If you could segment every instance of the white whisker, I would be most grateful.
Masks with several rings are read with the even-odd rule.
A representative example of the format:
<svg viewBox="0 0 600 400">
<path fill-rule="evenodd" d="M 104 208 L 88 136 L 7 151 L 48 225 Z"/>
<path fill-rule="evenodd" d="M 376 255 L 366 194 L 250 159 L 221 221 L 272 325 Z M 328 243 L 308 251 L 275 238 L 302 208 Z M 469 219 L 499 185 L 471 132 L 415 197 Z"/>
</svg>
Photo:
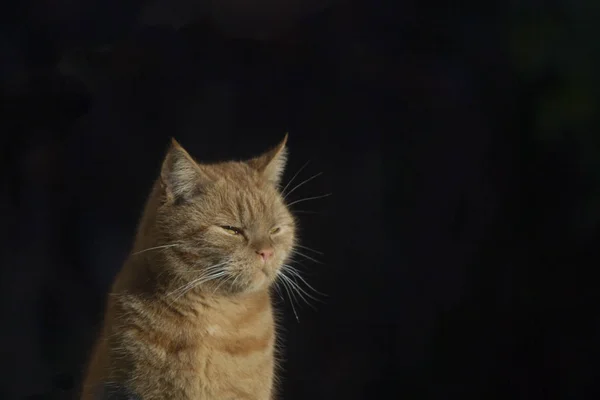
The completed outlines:
<svg viewBox="0 0 600 400">
<path fill-rule="evenodd" d="M 296 243 L 295 247 L 299 247 L 315 253 L 321 255 L 325 254 L 324 253 L 313 249 L 309 247 L 297 244 Z"/>
<path fill-rule="evenodd" d="M 220 269 L 224 265 L 228 263 L 227 261 L 221 263 L 210 266 L 204 269 L 199 277 L 187 283 L 167 294 L 167 296 L 171 296 L 176 294 L 180 294 L 174 299 L 174 301 L 178 299 L 182 296 L 189 291 L 202 284 L 221 277 L 229 273 Z"/>
<path fill-rule="evenodd" d="M 231 284 L 232 289 L 234 287 L 235 287 L 237 281 L 241 275 L 239 274 L 237 274 L 237 275 Z"/>
<path fill-rule="evenodd" d="M 302 281 L 306 286 L 316 293 L 320 295 L 328 297 L 327 296 L 327 295 L 317 290 L 306 281 L 301 275 L 299 271 L 289 265 L 285 264 L 284 263 L 284 267 L 288 270 L 296 277 Z M 319 301 L 321 300 L 315 298 L 311 296 L 311 298 L 315 299 L 315 300 Z M 306 294 L 310 296 L 307 292 Z"/>
<path fill-rule="evenodd" d="M 284 194 L 285 196 L 285 191 L 288 187 L 294 180 L 303 169 L 309 164 L 310 160 L 309 160 L 301 167 L 300 168 L 294 175 L 282 190 L 281 192 L 283 196 Z"/>
<path fill-rule="evenodd" d="M 324 195 L 311 197 L 299 199 L 300 200 L 296 200 L 288 204 L 287 206 L 290 207 L 295 204 L 306 201 L 324 198 L 332 195 L 332 193 L 329 193 Z"/>
<path fill-rule="evenodd" d="M 287 287 L 290 289 L 293 289 L 294 288 L 288 287 L 289 283 L 289 277 L 286 275 L 285 274 L 283 270 L 282 270 L 280 275 L 282 279 L 282 283 Z M 295 292 L 292 290 L 290 292 L 290 293 L 294 301 L 297 302 L 297 298 Z"/>
<path fill-rule="evenodd" d="M 290 286 L 307 305 L 314 309 L 314 306 L 306 299 L 305 295 L 314 300 L 318 301 L 319 300 L 315 298 L 307 293 L 291 278 L 283 274 L 282 276 L 287 282 Z"/>
<path fill-rule="evenodd" d="M 234 277 L 230 275 L 232 274 L 228 274 L 228 276 L 219 283 L 215 289 L 214 288 L 213 294 L 217 292 L 221 285 L 226 282 L 232 278 Z"/>
<path fill-rule="evenodd" d="M 162 249 L 167 248 L 179 246 L 182 245 L 179 243 L 175 243 L 173 244 L 163 245 L 149 248 L 133 253 L 132 254 L 132 255 L 136 255 L 149 251 L 158 249 Z"/>
<path fill-rule="evenodd" d="M 281 270 L 280 271 L 279 276 L 283 279 L 279 282 L 281 282 L 287 294 L 290 301 L 290 304 L 292 308 L 293 312 L 298 323 L 299 323 L 299 318 L 294 306 L 294 302 L 292 299 L 291 291 L 288 286 L 284 277 L 285 276 Z"/>
<path fill-rule="evenodd" d="M 308 304 L 308 303 L 302 292 L 298 289 L 296 282 L 294 282 L 292 278 L 286 275 L 285 273 L 286 269 L 282 271 L 284 272 L 282 276 L 284 280 L 288 283 L 293 290 L 293 295 L 297 294 L 299 298 L 303 300 L 304 302 Z"/>
<path fill-rule="evenodd" d="M 226 274 L 225 272 L 221 272 L 213 275 L 208 276 L 204 275 L 173 291 L 168 294 L 170 296 L 179 293 L 181 294 L 175 298 L 178 299 L 190 290 L 202 284 L 218 278 Z"/>
<path fill-rule="evenodd" d="M 299 255 L 307 259 L 319 264 L 322 264 L 322 262 L 321 262 L 316 259 L 301 252 L 297 250 L 292 250 L 292 253 L 295 254 Z"/>
<path fill-rule="evenodd" d="M 280 281 L 278 280 L 276 280 L 273 286 L 273 288 L 282 301 L 285 301 L 282 295 L 279 285 Z"/>
<path fill-rule="evenodd" d="M 290 190 L 289 192 L 285 194 L 283 198 L 284 200 L 292 193 L 303 185 L 309 182 L 324 173 L 320 172 L 303 181 Z"/>
</svg>

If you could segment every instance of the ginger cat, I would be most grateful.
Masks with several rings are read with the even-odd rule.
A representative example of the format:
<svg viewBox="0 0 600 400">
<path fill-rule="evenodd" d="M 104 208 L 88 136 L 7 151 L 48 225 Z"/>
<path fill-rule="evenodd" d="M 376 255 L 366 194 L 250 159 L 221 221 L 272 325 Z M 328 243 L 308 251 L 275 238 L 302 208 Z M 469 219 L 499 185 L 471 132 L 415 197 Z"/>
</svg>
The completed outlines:
<svg viewBox="0 0 600 400">
<path fill-rule="evenodd" d="M 132 251 L 115 280 L 108 298 L 103 328 L 92 354 L 82 390 L 81 400 L 98 400 L 101 392 L 110 398 L 118 392 L 126 392 L 125 398 L 148 400 L 267 400 L 275 398 L 276 330 L 269 289 L 283 271 L 295 243 L 295 221 L 283 200 L 278 188 L 286 160 L 286 136 L 279 145 L 260 156 L 247 161 L 199 164 L 174 140 L 164 160 L 160 175 L 153 187 L 140 222 Z"/>
</svg>

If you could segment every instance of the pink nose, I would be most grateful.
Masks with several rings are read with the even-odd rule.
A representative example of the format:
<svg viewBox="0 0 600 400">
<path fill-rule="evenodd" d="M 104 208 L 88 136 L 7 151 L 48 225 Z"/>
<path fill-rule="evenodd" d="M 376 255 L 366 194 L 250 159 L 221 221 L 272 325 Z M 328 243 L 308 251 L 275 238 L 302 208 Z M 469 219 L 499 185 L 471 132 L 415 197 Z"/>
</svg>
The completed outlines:
<svg viewBox="0 0 600 400">
<path fill-rule="evenodd" d="M 260 255 L 263 261 L 264 262 L 268 261 L 272 257 L 274 253 L 273 249 L 269 248 L 264 248 L 266 249 L 256 250 L 256 252 L 259 256 Z"/>
</svg>

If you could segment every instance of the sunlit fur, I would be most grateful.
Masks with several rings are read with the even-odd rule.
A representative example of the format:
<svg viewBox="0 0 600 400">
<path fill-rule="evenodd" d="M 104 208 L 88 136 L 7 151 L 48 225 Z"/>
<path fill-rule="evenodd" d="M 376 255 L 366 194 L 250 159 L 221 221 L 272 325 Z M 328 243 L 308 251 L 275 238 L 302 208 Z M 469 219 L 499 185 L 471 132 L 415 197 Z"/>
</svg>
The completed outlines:
<svg viewBox="0 0 600 400">
<path fill-rule="evenodd" d="M 295 236 L 295 223 L 278 190 L 286 156 L 285 139 L 277 147 L 254 159 L 243 162 L 226 162 L 210 165 L 198 164 L 175 141 L 171 146 L 145 208 L 132 251 L 115 281 L 108 299 L 103 329 L 94 349 L 82 389 L 82 400 L 92 400 L 99 387 L 106 384 L 125 387 L 145 400 L 182 400 L 273 399 L 275 395 L 275 325 L 269 292 L 282 266 L 293 251 Z M 257 251 L 266 248 L 273 249 L 273 257 L 264 263 Z M 243 230 L 238 235 L 229 226 Z"/>
</svg>

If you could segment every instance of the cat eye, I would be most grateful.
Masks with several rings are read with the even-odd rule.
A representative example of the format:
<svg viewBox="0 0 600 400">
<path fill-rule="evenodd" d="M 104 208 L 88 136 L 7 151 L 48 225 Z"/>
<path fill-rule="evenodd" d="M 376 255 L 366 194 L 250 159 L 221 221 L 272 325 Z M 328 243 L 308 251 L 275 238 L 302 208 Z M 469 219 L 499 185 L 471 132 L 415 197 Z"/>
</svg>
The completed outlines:
<svg viewBox="0 0 600 400">
<path fill-rule="evenodd" d="M 270 230 L 270 234 L 273 235 L 278 233 L 282 230 L 281 229 L 280 227 L 275 227 Z"/>
<path fill-rule="evenodd" d="M 240 235 L 243 233 L 241 229 L 231 226 L 221 226 L 221 228 L 231 235 Z"/>
</svg>

